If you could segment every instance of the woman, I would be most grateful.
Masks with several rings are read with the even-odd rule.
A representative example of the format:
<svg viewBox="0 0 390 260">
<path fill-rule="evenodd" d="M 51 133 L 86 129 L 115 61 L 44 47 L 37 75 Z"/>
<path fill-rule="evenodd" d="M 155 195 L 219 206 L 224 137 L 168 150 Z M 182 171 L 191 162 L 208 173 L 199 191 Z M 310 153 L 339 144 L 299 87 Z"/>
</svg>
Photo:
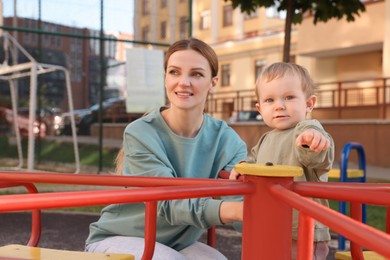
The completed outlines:
<svg viewBox="0 0 390 260">
<path fill-rule="evenodd" d="M 217 178 L 220 170 L 231 171 L 234 165 L 246 158 L 247 149 L 245 144 L 234 131 L 223 121 L 217 120 L 204 113 L 208 93 L 215 88 L 218 78 L 218 59 L 212 48 L 202 41 L 192 38 L 187 40 L 181 40 L 171 45 L 166 54 L 164 63 L 166 92 L 170 103 L 169 107 L 162 107 L 131 123 L 126 128 L 124 134 L 124 156 L 118 158 L 118 165 L 122 165 L 122 174 L 136 176 L 186 177 L 191 178 Z M 242 220 L 243 208 L 242 202 L 221 200 L 209 198 L 163 201 L 158 203 L 157 230 L 157 242 L 153 259 L 227 259 L 216 250 L 197 241 L 205 230 L 213 225 L 223 224 Z M 111 205 L 103 209 L 101 218 L 90 226 L 90 234 L 87 240 L 86 251 L 113 253 L 130 253 L 140 258 L 143 252 L 144 220 L 144 203 L 139 204 Z"/>
</svg>

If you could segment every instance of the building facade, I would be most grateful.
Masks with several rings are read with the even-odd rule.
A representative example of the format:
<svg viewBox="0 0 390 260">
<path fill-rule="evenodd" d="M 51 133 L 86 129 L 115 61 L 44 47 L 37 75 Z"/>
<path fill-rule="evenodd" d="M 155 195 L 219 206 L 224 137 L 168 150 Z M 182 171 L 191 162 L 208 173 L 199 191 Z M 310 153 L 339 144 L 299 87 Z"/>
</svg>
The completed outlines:
<svg viewBox="0 0 390 260">
<path fill-rule="evenodd" d="M 224 119 L 230 118 L 235 111 L 253 110 L 256 101 L 253 91 L 255 79 L 265 65 L 282 60 L 284 37 L 284 14 L 277 12 L 275 7 L 269 8 L 260 8 L 250 14 L 241 13 L 239 8 L 233 9 L 230 1 L 208 0 L 177 0 L 173 1 L 155 0 L 144 1 L 136 0 L 134 21 L 135 29 L 135 40 L 160 41 L 170 43 L 186 37 L 181 21 L 188 17 L 191 35 L 207 42 L 214 48 L 219 57 L 220 63 L 219 82 L 215 93 L 210 98 L 208 109 L 214 116 Z M 292 26 L 290 60 L 306 67 L 320 88 L 317 107 L 313 115 L 319 118 L 390 118 L 389 101 L 389 82 L 386 78 L 390 76 L 390 0 L 383 1 L 365 1 L 366 10 L 353 22 L 333 19 L 325 23 L 313 24 L 311 15 L 306 15 L 301 25 Z"/>
</svg>

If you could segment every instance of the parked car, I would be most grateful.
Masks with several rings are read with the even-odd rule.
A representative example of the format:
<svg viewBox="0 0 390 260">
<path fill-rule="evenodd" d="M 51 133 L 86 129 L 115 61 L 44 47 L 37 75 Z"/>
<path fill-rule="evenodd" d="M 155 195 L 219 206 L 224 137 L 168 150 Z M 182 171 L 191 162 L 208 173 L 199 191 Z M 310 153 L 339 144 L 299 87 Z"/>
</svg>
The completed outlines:
<svg viewBox="0 0 390 260">
<path fill-rule="evenodd" d="M 105 123 L 125 123 L 130 122 L 142 116 L 144 113 L 127 113 L 126 108 L 126 98 L 113 98 L 107 100 L 103 102 L 103 112 L 102 121 Z M 97 123 L 99 116 L 99 104 L 92 107 L 90 112 L 82 117 L 79 126 L 78 130 L 78 134 L 83 135 L 90 135 L 91 129 L 92 124 Z"/>
<path fill-rule="evenodd" d="M 60 134 L 60 130 L 62 123 L 61 110 L 57 108 L 42 108 L 36 110 L 36 120 L 41 122 L 41 124 L 44 124 L 46 129 L 46 134 L 49 135 L 58 135 Z M 18 114 L 23 117 L 28 118 L 29 116 L 29 108 L 25 107 L 23 108 L 18 109 Z"/>
<path fill-rule="evenodd" d="M 239 111 L 238 113 L 236 112 L 230 119 L 230 123 L 241 122 L 255 122 L 262 121 L 262 117 L 257 110 L 250 110 L 248 111 Z"/>
<path fill-rule="evenodd" d="M 11 134 L 14 130 L 15 119 L 13 115 L 13 111 L 11 109 L 4 107 L 0 107 L 0 134 Z M 30 122 L 29 118 L 23 115 L 19 114 L 16 119 L 18 123 L 19 131 L 22 137 L 27 137 L 29 132 L 29 128 Z M 33 133 L 35 137 L 44 138 L 47 134 L 47 129 L 46 124 L 41 121 L 36 120 L 33 124 Z"/>
<path fill-rule="evenodd" d="M 62 119 L 62 123 L 60 127 L 60 134 L 63 135 L 70 135 L 72 134 L 71 123 L 71 112 L 64 112 L 66 113 L 62 113 L 61 117 Z M 81 120 L 86 114 L 90 113 L 91 108 L 79 109 L 73 110 L 73 115 L 75 119 L 76 129 L 76 134 L 78 131 L 79 125 Z"/>
<path fill-rule="evenodd" d="M 104 101 L 102 105 L 103 105 L 103 123 L 121 123 L 130 122 L 142 116 L 144 113 L 126 113 L 126 98 L 112 98 Z M 98 122 L 100 104 L 96 104 L 87 109 L 74 110 L 74 114 L 76 126 L 76 130 L 78 135 L 90 135 L 92 123 L 93 124 Z M 71 133 L 70 112 L 62 114 L 64 125 L 62 133 L 66 135 L 70 135 Z"/>
</svg>

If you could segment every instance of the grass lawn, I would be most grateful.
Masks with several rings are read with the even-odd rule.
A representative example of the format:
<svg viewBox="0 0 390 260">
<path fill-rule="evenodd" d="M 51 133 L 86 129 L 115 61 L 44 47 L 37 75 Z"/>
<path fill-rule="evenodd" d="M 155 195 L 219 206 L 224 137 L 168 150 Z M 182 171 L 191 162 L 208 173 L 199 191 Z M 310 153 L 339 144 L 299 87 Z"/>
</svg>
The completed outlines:
<svg viewBox="0 0 390 260">
<path fill-rule="evenodd" d="M 385 232 L 386 226 L 386 210 L 387 210 L 385 206 L 370 205 L 366 205 L 366 224 L 367 224 L 375 228 Z M 330 200 L 329 201 L 330 208 L 334 209 L 334 210 L 338 211 L 339 207 L 339 202 Z M 374 183 L 381 182 L 383 183 L 384 181 L 373 180 L 367 179 L 367 182 Z M 348 216 L 350 212 L 349 209 L 349 205 L 347 202 L 346 207 L 346 213 Z M 338 181 L 334 179 L 333 179 L 330 181 Z"/>
<path fill-rule="evenodd" d="M 65 143 L 58 141 L 35 140 L 35 156 L 36 164 L 48 162 L 53 163 L 71 164 L 75 162 L 74 148 L 72 143 Z M 97 145 L 85 144 L 79 144 L 78 146 L 79 150 L 80 164 L 88 166 L 99 166 L 99 151 Z M 17 148 L 16 145 L 10 143 L 6 137 L 0 136 L 0 158 L 18 158 Z M 105 148 L 104 146 L 103 151 L 102 162 L 103 168 L 114 168 L 114 160 L 118 152 L 119 148 Z M 24 158 L 27 159 L 27 145 L 28 147 L 27 139 L 22 139 L 22 149 Z"/>
<path fill-rule="evenodd" d="M 370 205 L 366 205 L 366 224 L 367 224 L 380 230 L 385 232 L 386 216 L 386 207 L 380 206 Z M 335 210 L 338 211 L 339 206 L 339 202 L 337 201 L 329 201 L 330 207 Z M 348 202 L 347 205 L 347 215 L 349 215 L 349 211 Z"/>
</svg>

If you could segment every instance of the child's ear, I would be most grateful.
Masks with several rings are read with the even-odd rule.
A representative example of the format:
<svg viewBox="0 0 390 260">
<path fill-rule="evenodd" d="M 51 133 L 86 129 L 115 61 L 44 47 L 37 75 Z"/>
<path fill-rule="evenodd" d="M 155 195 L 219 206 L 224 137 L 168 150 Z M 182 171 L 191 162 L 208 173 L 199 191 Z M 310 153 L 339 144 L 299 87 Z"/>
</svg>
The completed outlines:
<svg viewBox="0 0 390 260">
<path fill-rule="evenodd" d="M 306 112 L 309 113 L 313 110 L 316 103 L 317 97 L 315 95 L 311 95 L 306 101 Z"/>
<path fill-rule="evenodd" d="M 256 103 L 255 106 L 258 112 L 261 114 L 261 108 L 259 103 Z"/>
</svg>

